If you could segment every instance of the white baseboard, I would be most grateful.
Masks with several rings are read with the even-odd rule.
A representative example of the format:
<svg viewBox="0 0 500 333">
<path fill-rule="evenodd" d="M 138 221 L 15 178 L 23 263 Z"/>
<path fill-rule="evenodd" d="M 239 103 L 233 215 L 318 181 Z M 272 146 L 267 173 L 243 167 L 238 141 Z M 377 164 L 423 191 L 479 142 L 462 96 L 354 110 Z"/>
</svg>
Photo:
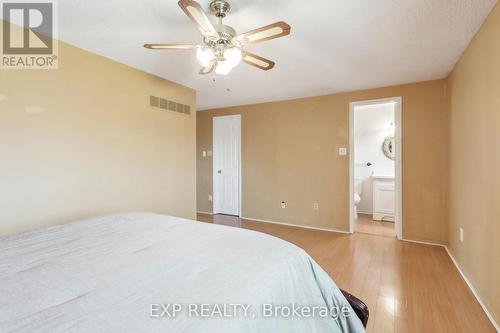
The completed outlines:
<svg viewBox="0 0 500 333">
<path fill-rule="evenodd" d="M 342 231 L 334 229 L 323 228 L 300 225 L 299 225 L 287 223 L 268 220 L 259 219 L 248 217 L 241 217 L 241 219 L 259 222 L 274 224 L 287 226 L 301 228 L 315 230 L 331 232 L 338 233 L 346 234 L 350 234 L 350 233 L 346 231 Z"/>
<path fill-rule="evenodd" d="M 488 318 L 491 322 L 495 328 L 497 332 L 500 332 L 500 328 L 498 324 L 495 320 L 491 313 L 490 313 L 472 284 L 461 269 L 456 260 L 449 250 L 447 246 L 444 246 L 445 249 L 452 261 L 455 266 L 464 280 L 475 297 L 481 306 L 483 310 L 486 314 Z"/>
<path fill-rule="evenodd" d="M 211 212 L 197 211 L 197 214 L 202 214 L 213 215 L 213 213 Z"/>
<path fill-rule="evenodd" d="M 443 247 L 452 261 L 454 265 L 464 280 L 478 302 L 487 316 L 490 321 L 493 325 L 497 332 L 500 332 L 500 328 L 498 324 L 481 299 L 479 295 L 472 284 L 466 276 L 458 264 L 458 263 L 454 257 L 451 253 L 446 245 L 435 243 L 402 239 L 403 241 L 421 244 L 427 245 L 438 246 Z"/>
<path fill-rule="evenodd" d="M 401 239 L 402 241 L 414 243 L 421 244 L 425 245 L 438 246 L 445 248 L 446 246 L 444 244 L 436 243 L 421 241 L 406 239 Z"/>
</svg>

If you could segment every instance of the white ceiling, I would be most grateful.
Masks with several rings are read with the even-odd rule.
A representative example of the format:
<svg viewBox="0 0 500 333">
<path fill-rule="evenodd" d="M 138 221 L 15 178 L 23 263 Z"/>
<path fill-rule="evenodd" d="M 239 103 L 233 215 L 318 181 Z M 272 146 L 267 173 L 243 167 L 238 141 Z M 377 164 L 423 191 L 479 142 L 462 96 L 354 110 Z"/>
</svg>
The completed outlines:
<svg viewBox="0 0 500 333">
<path fill-rule="evenodd" d="M 232 11 L 224 23 L 233 26 L 239 33 L 280 20 L 287 21 L 292 27 L 291 36 L 248 47 L 252 52 L 275 61 L 277 65 L 272 71 L 264 72 L 242 63 L 226 77 L 218 77 L 214 84 L 211 76 L 198 75 L 199 66 L 194 51 L 148 51 L 141 46 L 145 43 L 201 43 L 201 38 L 196 28 L 178 7 L 176 0 L 59 0 L 59 34 L 61 40 L 142 70 L 196 89 L 198 110 L 218 107 L 288 99 L 442 78 L 446 77 L 495 4 L 497 0 L 317 0 L 313 1 L 295 0 L 231 0 Z M 202 7 L 206 8 L 211 0 L 201 0 Z"/>
</svg>

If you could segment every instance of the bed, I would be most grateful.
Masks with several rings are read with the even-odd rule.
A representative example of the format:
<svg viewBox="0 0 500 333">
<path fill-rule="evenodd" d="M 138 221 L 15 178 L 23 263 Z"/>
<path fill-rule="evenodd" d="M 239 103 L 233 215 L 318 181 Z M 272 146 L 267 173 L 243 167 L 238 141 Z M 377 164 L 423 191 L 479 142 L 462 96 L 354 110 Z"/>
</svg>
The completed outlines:
<svg viewBox="0 0 500 333">
<path fill-rule="evenodd" d="M 330 278 L 305 251 L 292 244 L 264 233 L 147 213 L 127 213 L 101 217 L 7 237 L 0 237 L 0 332 L 205 332 L 271 332 L 275 333 L 308 332 L 364 332 L 363 324 L 346 298 Z"/>
</svg>

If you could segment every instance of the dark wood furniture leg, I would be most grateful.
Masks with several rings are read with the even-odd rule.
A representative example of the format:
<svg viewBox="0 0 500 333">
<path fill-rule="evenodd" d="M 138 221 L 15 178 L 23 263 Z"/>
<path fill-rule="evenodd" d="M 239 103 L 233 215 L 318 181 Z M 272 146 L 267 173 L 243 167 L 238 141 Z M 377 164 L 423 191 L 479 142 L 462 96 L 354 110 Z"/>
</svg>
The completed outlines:
<svg viewBox="0 0 500 333">
<path fill-rule="evenodd" d="M 365 303 L 349 293 L 343 290 L 341 290 L 341 291 L 361 321 L 364 327 L 366 328 L 369 316 L 369 312 L 368 308 Z"/>
</svg>

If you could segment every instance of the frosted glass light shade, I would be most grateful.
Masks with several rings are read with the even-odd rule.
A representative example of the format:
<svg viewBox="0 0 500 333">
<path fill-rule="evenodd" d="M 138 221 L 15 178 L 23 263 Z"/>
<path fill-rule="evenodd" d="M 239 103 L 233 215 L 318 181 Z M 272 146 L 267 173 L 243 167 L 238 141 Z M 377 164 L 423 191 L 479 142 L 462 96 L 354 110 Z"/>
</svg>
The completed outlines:
<svg viewBox="0 0 500 333">
<path fill-rule="evenodd" d="M 226 61 L 218 61 L 217 65 L 215 70 L 216 74 L 223 75 L 227 75 L 231 71 L 233 67 L 229 62 L 230 61 L 224 60 Z"/>
<path fill-rule="evenodd" d="M 205 48 L 199 47 L 196 52 L 197 52 L 197 58 L 200 62 L 203 67 L 204 67 L 208 66 L 211 61 L 215 58 L 214 52 L 210 49 L 209 48 Z"/>
<path fill-rule="evenodd" d="M 238 65 L 242 59 L 242 54 L 240 49 L 236 47 L 232 47 L 225 50 L 223 55 L 226 61 L 228 61 L 232 68 Z"/>
</svg>

